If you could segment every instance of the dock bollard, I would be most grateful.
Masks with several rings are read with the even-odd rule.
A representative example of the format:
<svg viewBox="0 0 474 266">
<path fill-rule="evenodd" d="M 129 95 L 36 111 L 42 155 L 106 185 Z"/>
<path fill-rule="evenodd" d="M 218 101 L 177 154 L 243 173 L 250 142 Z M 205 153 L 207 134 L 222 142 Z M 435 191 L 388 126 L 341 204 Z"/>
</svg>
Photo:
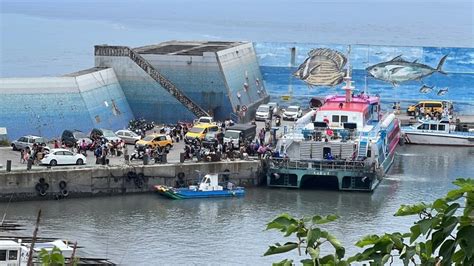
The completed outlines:
<svg viewBox="0 0 474 266">
<path fill-rule="evenodd" d="M 7 160 L 6 166 L 6 170 L 7 172 L 11 172 L 11 167 L 12 161 L 11 160 Z"/>
</svg>

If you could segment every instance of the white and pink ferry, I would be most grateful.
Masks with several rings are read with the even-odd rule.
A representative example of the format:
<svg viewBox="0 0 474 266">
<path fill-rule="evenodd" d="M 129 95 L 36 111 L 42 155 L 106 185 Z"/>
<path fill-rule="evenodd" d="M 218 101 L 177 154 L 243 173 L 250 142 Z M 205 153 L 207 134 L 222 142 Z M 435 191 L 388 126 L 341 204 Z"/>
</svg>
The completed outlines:
<svg viewBox="0 0 474 266">
<path fill-rule="evenodd" d="M 333 95 L 326 97 L 324 103 L 319 109 L 311 111 L 296 122 L 294 130 L 285 135 L 278 141 L 277 146 L 279 157 L 270 160 L 267 178 L 267 186 L 301 188 L 313 187 L 346 190 L 373 191 L 393 164 L 395 151 L 400 139 L 400 123 L 393 113 L 382 114 L 380 106 L 380 98 L 362 93 L 354 95 L 350 77 L 345 77 L 345 95 Z"/>
</svg>

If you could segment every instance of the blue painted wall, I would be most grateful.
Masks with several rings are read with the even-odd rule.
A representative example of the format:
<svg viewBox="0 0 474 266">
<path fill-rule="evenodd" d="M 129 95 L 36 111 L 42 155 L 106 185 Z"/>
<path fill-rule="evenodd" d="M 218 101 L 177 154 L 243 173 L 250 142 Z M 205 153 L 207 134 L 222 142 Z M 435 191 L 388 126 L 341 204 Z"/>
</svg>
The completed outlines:
<svg viewBox="0 0 474 266">
<path fill-rule="evenodd" d="M 7 128 L 8 132 L 8 139 L 13 140 L 23 135 L 32 134 L 52 138 L 61 134 L 65 127 L 73 126 L 78 129 L 92 129 L 92 122 L 89 118 L 89 114 L 80 94 L 46 94 L 5 94 L 0 97 L 0 125 Z"/>
<path fill-rule="evenodd" d="M 48 93 L 47 87 L 44 93 L 24 93 L 35 89 L 25 87 L 18 89 L 18 93 L 3 93 L 0 98 L 0 127 L 6 127 L 8 132 L 8 139 L 14 140 L 24 135 L 38 135 L 50 139 L 60 137 L 64 129 L 78 129 L 88 134 L 93 127 L 106 128 L 115 130 L 127 127 L 129 120 L 133 119 L 133 115 L 120 86 L 117 82 L 109 82 L 94 88 L 83 89 L 86 84 L 78 81 L 75 88 L 61 88 L 57 91 L 64 92 Z M 30 80 L 23 81 L 27 84 L 36 82 Z M 72 76 L 63 79 L 74 79 Z"/>
<path fill-rule="evenodd" d="M 215 67 L 205 67 L 161 65 L 159 67 L 160 72 L 165 76 L 179 88 L 190 98 L 196 103 L 209 112 L 214 113 L 216 119 L 223 119 L 228 117 L 228 113 L 231 112 L 231 106 L 227 94 L 227 89 L 223 79 L 223 76 L 216 63 Z M 175 121 L 180 119 L 174 116 Z"/>
<path fill-rule="evenodd" d="M 455 104 L 455 110 L 463 114 L 474 114 L 474 92 L 473 88 L 474 80 L 474 48 L 452 48 L 418 47 L 382 46 L 364 45 L 352 45 L 349 59 L 353 68 L 353 77 L 355 88 L 363 91 L 366 83 L 366 67 L 380 62 L 387 61 L 399 55 L 408 61 L 417 61 L 435 68 L 442 57 L 447 54 L 448 58 L 442 68 L 448 75 L 436 73 L 420 81 L 412 81 L 401 84 L 397 88 L 388 83 L 367 77 L 367 86 L 369 93 L 380 95 L 386 108 L 390 107 L 394 101 L 402 101 L 402 108 L 417 101 L 426 99 L 441 100 L 452 100 Z M 293 104 L 307 105 L 311 96 L 323 96 L 336 93 L 342 94 L 341 86 L 332 87 L 315 87 L 311 89 L 302 81 L 293 77 L 292 74 L 304 60 L 311 49 L 318 48 L 327 48 L 334 49 L 346 54 L 348 50 L 348 45 L 329 45 L 313 43 L 254 43 L 262 73 L 264 77 L 267 91 L 272 96 L 272 100 L 280 101 L 283 106 Z M 418 91 L 423 84 L 437 87 L 430 93 L 424 95 Z M 296 47 L 296 64 L 291 66 L 291 55 L 290 48 Z M 443 96 L 438 96 L 436 93 L 439 89 L 449 87 L 449 92 Z M 280 100 L 282 95 L 287 95 L 292 90 L 293 96 L 289 102 Z"/>
<path fill-rule="evenodd" d="M 113 68 L 128 103 L 135 118 L 142 118 L 153 121 L 164 123 L 175 123 L 178 121 L 191 121 L 196 117 L 188 110 L 154 80 L 142 69 L 127 57 L 119 57 L 95 56 L 95 62 L 96 66 L 107 67 Z"/>
</svg>

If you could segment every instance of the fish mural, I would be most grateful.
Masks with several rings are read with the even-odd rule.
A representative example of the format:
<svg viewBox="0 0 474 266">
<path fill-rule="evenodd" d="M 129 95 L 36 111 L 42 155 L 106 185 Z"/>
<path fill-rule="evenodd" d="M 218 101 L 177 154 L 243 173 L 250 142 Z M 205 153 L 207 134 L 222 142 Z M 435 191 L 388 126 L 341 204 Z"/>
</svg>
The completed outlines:
<svg viewBox="0 0 474 266">
<path fill-rule="evenodd" d="M 428 87 L 430 86 L 424 85 L 420 88 L 419 92 L 422 93 L 429 93 L 433 90 L 434 86 Z"/>
<path fill-rule="evenodd" d="M 399 86 L 400 83 L 409 81 L 420 80 L 435 73 L 448 74 L 441 69 L 448 55 L 444 55 L 440 60 L 436 68 L 433 68 L 425 64 L 419 63 L 416 60 L 412 62 L 407 61 L 402 58 L 402 55 L 400 55 L 388 61 L 379 63 L 366 68 L 366 70 L 370 76 L 376 79 L 391 83 L 394 87 Z"/>
<path fill-rule="evenodd" d="M 344 67 L 347 63 L 347 59 L 341 52 L 326 48 L 318 48 L 310 51 L 307 58 L 304 61 L 293 74 L 297 78 L 305 82 L 309 86 L 330 86 L 332 87 L 342 83 L 345 73 Z"/>
<path fill-rule="evenodd" d="M 447 94 L 449 89 L 447 88 L 442 89 L 438 90 L 437 94 L 438 96 L 442 96 L 446 94 Z"/>
</svg>

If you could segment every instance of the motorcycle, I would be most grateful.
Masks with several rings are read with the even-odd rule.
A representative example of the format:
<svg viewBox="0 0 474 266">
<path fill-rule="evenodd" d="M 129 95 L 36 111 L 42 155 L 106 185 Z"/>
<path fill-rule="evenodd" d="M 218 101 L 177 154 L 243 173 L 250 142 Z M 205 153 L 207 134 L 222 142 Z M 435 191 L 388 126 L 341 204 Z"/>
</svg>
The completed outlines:
<svg viewBox="0 0 474 266">
<path fill-rule="evenodd" d="M 281 120 L 279 119 L 281 119 L 278 115 L 275 120 L 275 124 L 278 128 L 281 124 Z"/>
</svg>

